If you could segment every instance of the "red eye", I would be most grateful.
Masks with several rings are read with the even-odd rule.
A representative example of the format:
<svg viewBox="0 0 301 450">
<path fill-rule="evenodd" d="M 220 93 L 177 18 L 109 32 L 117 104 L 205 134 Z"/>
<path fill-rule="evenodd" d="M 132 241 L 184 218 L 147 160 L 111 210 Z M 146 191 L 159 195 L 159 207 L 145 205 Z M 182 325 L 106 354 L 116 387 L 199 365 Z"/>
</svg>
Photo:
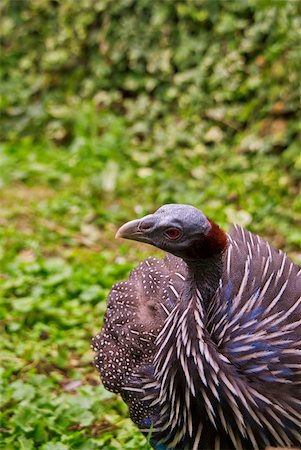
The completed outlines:
<svg viewBox="0 0 301 450">
<path fill-rule="evenodd" d="M 176 228 L 170 228 L 164 231 L 165 235 L 170 239 L 175 240 L 179 238 L 181 234 L 180 230 Z"/>
</svg>

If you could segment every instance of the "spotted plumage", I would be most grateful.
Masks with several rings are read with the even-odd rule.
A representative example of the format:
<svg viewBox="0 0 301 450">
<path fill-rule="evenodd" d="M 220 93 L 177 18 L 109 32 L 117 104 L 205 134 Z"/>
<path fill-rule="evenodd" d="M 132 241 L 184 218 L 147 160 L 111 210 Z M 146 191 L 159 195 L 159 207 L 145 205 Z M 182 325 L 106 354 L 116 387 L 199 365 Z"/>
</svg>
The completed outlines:
<svg viewBox="0 0 301 450">
<path fill-rule="evenodd" d="M 127 281 L 116 284 L 110 293 L 103 331 L 93 339 L 92 346 L 97 353 L 96 364 L 106 388 L 120 393 L 128 405 L 132 420 L 147 434 L 151 429 L 154 448 L 161 443 L 167 448 L 186 449 L 261 449 L 269 445 L 282 446 L 298 446 L 301 442 L 301 268 L 291 262 L 285 254 L 274 249 L 264 240 L 235 225 L 228 235 L 195 208 L 185 205 L 165 205 L 154 214 L 125 225 L 120 230 L 121 236 L 150 243 L 171 253 L 162 262 L 151 257 L 139 265 L 132 273 Z"/>
</svg>

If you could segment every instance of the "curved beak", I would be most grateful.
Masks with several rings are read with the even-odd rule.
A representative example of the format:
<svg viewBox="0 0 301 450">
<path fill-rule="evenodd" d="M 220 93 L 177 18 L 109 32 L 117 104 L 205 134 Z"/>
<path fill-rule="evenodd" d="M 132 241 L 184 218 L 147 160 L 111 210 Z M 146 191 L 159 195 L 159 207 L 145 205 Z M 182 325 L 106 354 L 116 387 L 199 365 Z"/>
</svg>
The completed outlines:
<svg viewBox="0 0 301 450">
<path fill-rule="evenodd" d="M 123 238 L 147 243 L 151 243 L 151 239 L 147 236 L 147 232 L 152 228 L 154 221 L 149 221 L 152 216 L 151 214 L 140 219 L 133 220 L 126 223 L 119 228 L 114 238 Z"/>
</svg>

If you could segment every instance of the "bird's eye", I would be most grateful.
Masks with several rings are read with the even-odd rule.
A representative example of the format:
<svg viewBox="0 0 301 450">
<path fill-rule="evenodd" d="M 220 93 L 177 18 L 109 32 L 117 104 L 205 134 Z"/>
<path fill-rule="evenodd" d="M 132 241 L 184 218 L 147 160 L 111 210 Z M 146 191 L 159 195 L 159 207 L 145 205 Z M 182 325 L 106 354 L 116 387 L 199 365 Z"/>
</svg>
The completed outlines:
<svg viewBox="0 0 301 450">
<path fill-rule="evenodd" d="M 175 240 L 179 238 L 181 234 L 180 230 L 176 228 L 169 228 L 165 230 L 164 233 L 169 239 Z"/>
</svg>

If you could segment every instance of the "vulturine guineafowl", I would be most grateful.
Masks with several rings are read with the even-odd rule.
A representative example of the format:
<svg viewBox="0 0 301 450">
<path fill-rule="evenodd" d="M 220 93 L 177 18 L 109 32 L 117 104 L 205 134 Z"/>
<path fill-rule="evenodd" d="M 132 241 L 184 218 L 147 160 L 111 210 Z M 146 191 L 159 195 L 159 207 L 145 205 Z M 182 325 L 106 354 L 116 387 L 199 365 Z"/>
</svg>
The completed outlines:
<svg viewBox="0 0 301 450">
<path fill-rule="evenodd" d="M 272 248 L 266 241 L 238 226 L 234 226 L 228 234 L 196 208 L 186 205 L 164 205 L 154 213 L 127 223 L 119 229 L 116 236 L 151 244 L 169 253 L 164 260 L 148 258 L 132 272 L 128 280 L 114 285 L 110 294 L 102 332 L 93 339 L 92 346 L 97 353 L 96 364 L 105 387 L 114 392 L 119 392 L 129 407 L 131 417 L 141 430 L 152 435 L 151 442 L 156 449 L 262 449 L 269 445 L 290 447 L 301 445 L 301 268 L 291 262 L 285 254 Z"/>
</svg>

